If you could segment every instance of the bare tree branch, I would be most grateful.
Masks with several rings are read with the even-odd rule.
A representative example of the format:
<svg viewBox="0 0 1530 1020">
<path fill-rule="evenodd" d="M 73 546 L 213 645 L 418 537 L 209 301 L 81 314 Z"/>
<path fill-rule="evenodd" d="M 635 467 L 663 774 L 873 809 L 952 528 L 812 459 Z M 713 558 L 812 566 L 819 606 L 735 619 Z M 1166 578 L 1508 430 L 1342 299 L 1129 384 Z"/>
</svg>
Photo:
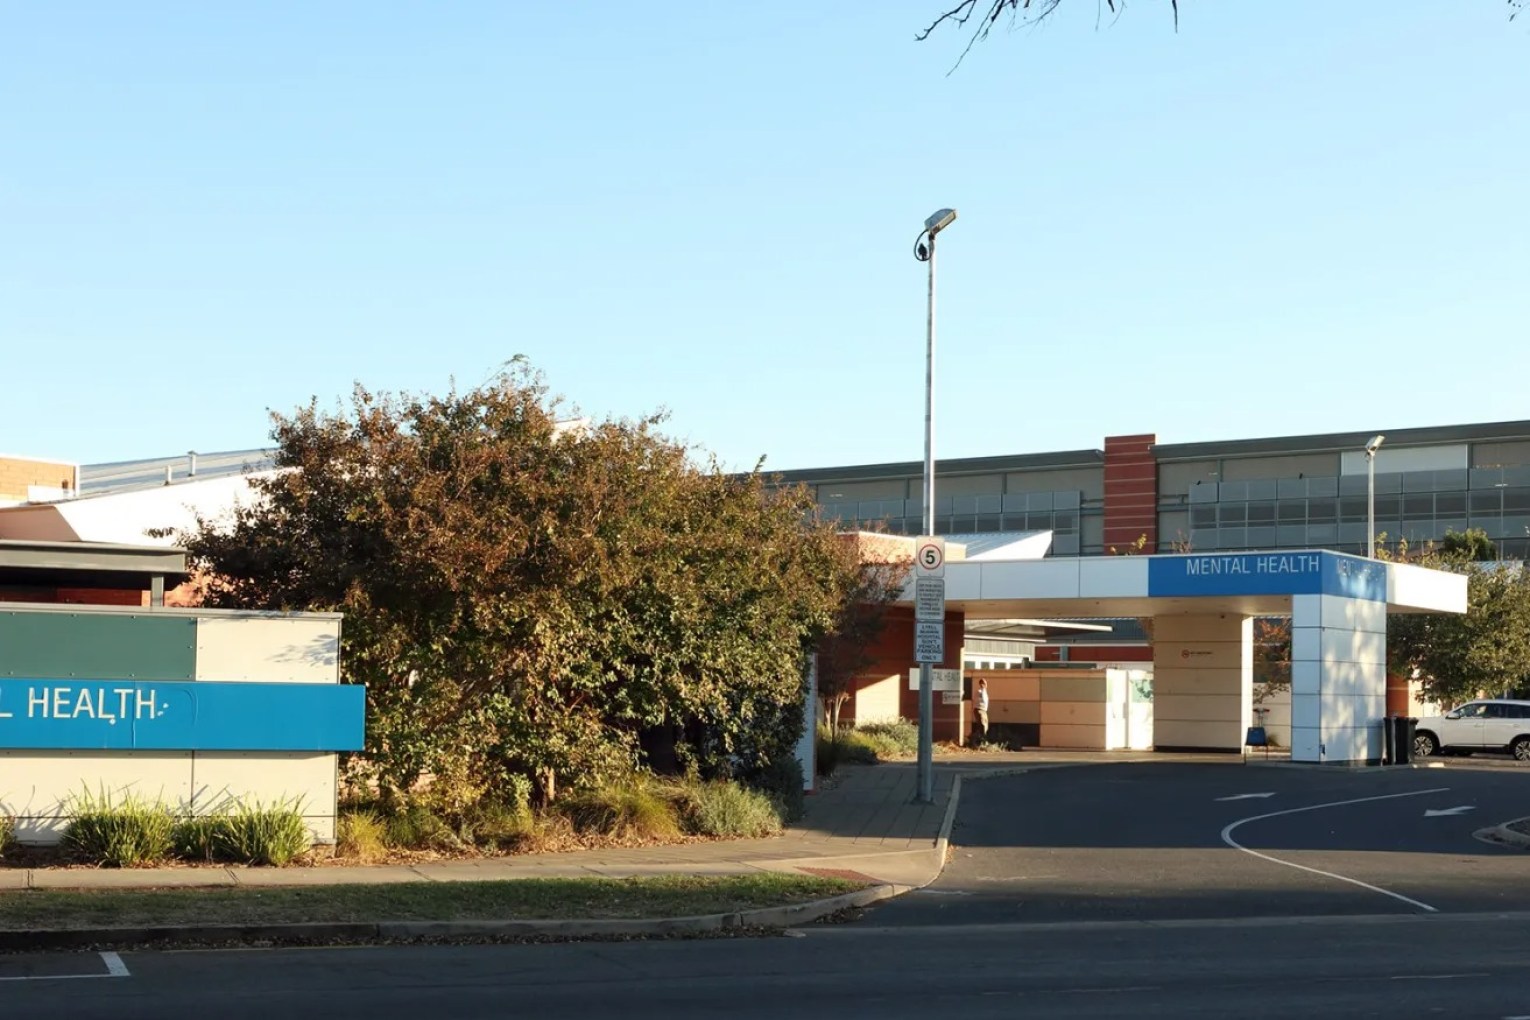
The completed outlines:
<svg viewBox="0 0 1530 1020">
<path fill-rule="evenodd" d="M 1040 23 L 1060 6 L 1063 0 L 982 0 L 989 6 L 980 9 L 979 0 L 963 0 L 954 7 L 941 13 L 927 28 L 916 34 L 916 41 L 924 41 L 943 25 L 950 24 L 959 29 L 965 26 L 978 14 L 976 27 L 957 61 L 957 67 L 976 43 L 986 38 L 1002 16 L 1007 12 L 1012 26 L 1021 22 L 1033 25 Z M 1116 16 L 1124 11 L 1127 0 L 1103 0 L 1103 6 Z M 1178 0 L 1169 0 L 1175 31 L 1179 26 Z M 1507 0 L 1513 6 L 1520 8 L 1527 0 Z"/>
</svg>

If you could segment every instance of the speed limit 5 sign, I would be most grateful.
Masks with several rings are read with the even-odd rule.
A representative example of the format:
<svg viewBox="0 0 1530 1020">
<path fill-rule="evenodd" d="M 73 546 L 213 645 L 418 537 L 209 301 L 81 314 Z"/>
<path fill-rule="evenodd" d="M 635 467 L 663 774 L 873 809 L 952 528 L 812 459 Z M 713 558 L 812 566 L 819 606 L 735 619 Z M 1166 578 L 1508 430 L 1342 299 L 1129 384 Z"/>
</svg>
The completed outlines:
<svg viewBox="0 0 1530 1020">
<path fill-rule="evenodd" d="M 944 577 L 946 556 L 945 539 L 937 537 L 921 537 L 916 541 L 915 556 L 916 577 Z"/>
</svg>

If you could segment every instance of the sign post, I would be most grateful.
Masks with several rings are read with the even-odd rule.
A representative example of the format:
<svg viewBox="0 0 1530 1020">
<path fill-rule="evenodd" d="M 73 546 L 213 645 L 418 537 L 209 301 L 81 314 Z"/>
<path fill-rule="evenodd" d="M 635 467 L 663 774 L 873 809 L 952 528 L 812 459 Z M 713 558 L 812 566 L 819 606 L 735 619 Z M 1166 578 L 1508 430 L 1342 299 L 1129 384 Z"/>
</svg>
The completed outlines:
<svg viewBox="0 0 1530 1020">
<path fill-rule="evenodd" d="M 915 660 L 919 665 L 919 714 L 917 784 L 919 802 L 933 803 L 933 700 L 934 681 L 932 667 L 944 660 L 945 576 L 945 541 L 940 537 L 924 536 L 917 539 L 915 553 Z"/>
</svg>

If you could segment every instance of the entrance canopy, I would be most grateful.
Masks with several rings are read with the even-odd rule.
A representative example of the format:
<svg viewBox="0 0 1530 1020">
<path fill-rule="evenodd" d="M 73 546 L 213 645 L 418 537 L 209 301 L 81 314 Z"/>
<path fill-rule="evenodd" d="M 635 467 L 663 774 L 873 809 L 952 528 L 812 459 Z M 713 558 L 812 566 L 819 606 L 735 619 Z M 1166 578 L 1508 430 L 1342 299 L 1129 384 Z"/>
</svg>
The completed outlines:
<svg viewBox="0 0 1530 1020">
<path fill-rule="evenodd" d="M 1467 606 L 1467 579 L 1464 575 L 1320 550 L 1222 554 L 1183 554 L 1000 561 L 948 559 L 946 571 L 946 609 L 963 612 L 967 620 L 1030 618 L 1104 618 L 1226 613 L 1247 616 L 1291 616 L 1294 595 L 1329 596 L 1383 604 L 1387 613 L 1465 613 Z M 912 604 L 914 583 L 911 578 L 899 602 Z"/>
</svg>

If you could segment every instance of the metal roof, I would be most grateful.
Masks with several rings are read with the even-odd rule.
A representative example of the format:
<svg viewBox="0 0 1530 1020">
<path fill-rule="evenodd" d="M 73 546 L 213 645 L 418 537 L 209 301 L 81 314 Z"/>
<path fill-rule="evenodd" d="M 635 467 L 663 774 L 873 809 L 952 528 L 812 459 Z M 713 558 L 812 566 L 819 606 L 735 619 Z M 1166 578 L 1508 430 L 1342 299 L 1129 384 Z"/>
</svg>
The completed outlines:
<svg viewBox="0 0 1530 1020">
<path fill-rule="evenodd" d="M 1385 434 L 1387 446 L 1452 444 L 1501 440 L 1530 440 L 1530 421 L 1505 422 L 1395 429 L 1377 428 L 1354 432 L 1330 433 L 1312 435 L 1178 444 L 1155 444 L 1152 449 L 1159 462 L 1226 457 L 1332 452 L 1361 449 L 1377 433 Z"/>
<path fill-rule="evenodd" d="M 955 475 L 1078 467 L 1102 467 L 1104 456 L 1102 450 L 1077 450 L 1051 453 L 1026 454 L 937 460 L 936 465 L 937 478 Z M 813 483 L 825 481 L 855 481 L 923 475 L 923 461 L 908 461 L 876 464 L 774 471 L 766 470 L 762 473 L 786 483 Z"/>
<path fill-rule="evenodd" d="M 182 482 L 193 478 L 197 480 L 241 474 L 249 471 L 270 469 L 274 466 L 273 449 L 250 449 L 242 450 L 195 454 L 195 475 L 191 473 L 192 454 L 80 466 L 79 492 L 84 496 L 162 486 L 166 483 L 167 468 L 173 481 Z"/>
</svg>

